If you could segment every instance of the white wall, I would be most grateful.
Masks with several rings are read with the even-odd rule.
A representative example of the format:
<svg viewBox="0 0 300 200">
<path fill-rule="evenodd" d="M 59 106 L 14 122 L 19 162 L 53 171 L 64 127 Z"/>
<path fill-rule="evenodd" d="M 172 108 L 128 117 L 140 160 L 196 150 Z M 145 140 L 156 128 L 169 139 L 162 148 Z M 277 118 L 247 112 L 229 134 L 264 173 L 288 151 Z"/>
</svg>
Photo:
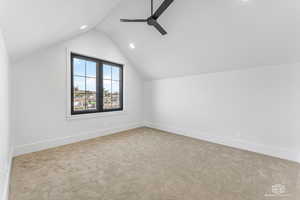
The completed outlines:
<svg viewBox="0 0 300 200">
<path fill-rule="evenodd" d="M 3 36 L 0 28 L 0 92 L 0 149 L 0 199 L 6 200 L 7 191 L 8 187 L 8 179 L 10 171 L 11 150 L 10 135 L 10 91 L 9 93 L 10 85 L 10 73 L 9 62 L 7 53 Z"/>
<path fill-rule="evenodd" d="M 300 162 L 300 80 L 299 76 L 300 72 L 300 64 L 269 67 L 263 67 L 245 70 L 214 73 L 168 79 L 158 80 L 145 83 L 145 89 L 147 110 L 145 113 L 146 123 L 150 126 L 198 138 L 280 157 L 293 160 Z"/>
<path fill-rule="evenodd" d="M 300 72 L 299 64 L 256 68 L 245 70 L 214 73 L 152 81 L 147 82 L 143 88 L 143 80 L 118 49 L 105 35 L 94 30 L 74 39 L 55 45 L 30 56 L 24 60 L 13 65 L 13 132 L 15 136 L 15 155 L 43 149 L 105 134 L 124 129 L 142 125 L 143 109 L 145 109 L 145 122 L 150 126 L 198 138 L 293 160 L 300 160 L 300 134 L 300 80 L 297 76 Z M 66 120 L 67 91 L 66 86 L 66 48 L 96 57 L 125 64 L 125 104 L 126 114 L 86 119 Z M 143 108 L 143 94 L 145 94 L 145 105 Z"/>
<path fill-rule="evenodd" d="M 91 31 L 69 41 L 63 42 L 48 48 L 30 56 L 24 60 L 13 65 L 13 125 L 13 130 L 15 137 L 15 155 L 39 150 L 80 140 L 98 136 L 141 125 L 143 113 L 142 114 L 143 83 L 140 76 L 108 37 L 99 32 Z M 102 117 L 85 119 L 66 120 L 67 99 L 66 78 L 66 48 L 87 55 L 124 64 L 124 102 L 125 114 L 111 115 Z"/>
</svg>

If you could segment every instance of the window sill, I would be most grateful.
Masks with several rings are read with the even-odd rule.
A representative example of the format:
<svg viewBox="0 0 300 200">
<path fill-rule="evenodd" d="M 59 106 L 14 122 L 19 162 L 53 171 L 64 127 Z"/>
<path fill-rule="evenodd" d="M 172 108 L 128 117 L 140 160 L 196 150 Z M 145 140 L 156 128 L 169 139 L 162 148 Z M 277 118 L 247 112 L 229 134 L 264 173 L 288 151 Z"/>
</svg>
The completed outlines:
<svg viewBox="0 0 300 200">
<path fill-rule="evenodd" d="M 68 114 L 66 117 L 67 120 L 71 120 L 84 119 L 96 118 L 105 117 L 111 117 L 116 116 L 125 115 L 128 113 L 124 110 L 120 111 L 116 111 L 108 112 L 97 113 L 83 114 L 74 115 Z"/>
</svg>

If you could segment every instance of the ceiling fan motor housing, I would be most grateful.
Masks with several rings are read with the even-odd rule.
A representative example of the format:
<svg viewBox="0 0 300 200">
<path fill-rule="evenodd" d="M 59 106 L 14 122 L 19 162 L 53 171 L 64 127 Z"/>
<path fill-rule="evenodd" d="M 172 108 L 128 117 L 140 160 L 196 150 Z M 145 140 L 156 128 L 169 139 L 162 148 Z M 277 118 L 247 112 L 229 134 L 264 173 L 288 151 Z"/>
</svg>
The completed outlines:
<svg viewBox="0 0 300 200">
<path fill-rule="evenodd" d="M 156 21 L 153 17 L 149 17 L 147 20 L 147 24 L 151 26 L 153 26 L 156 22 Z"/>
</svg>

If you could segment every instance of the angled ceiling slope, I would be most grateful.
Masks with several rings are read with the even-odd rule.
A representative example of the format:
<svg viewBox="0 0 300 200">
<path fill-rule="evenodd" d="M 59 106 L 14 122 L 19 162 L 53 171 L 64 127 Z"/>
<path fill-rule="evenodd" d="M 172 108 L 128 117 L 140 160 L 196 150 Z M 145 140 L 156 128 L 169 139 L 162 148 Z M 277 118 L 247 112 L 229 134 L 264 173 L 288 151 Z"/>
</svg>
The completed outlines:
<svg viewBox="0 0 300 200">
<path fill-rule="evenodd" d="M 31 53 L 36 50 L 51 44 L 74 36 L 83 32 L 79 27 L 86 24 L 88 28 L 92 28 L 104 18 L 108 13 L 120 0 L 41 0 L 0 0 L 0 25 L 3 30 L 5 37 L 9 54 L 12 60 L 17 60 Z"/>
<path fill-rule="evenodd" d="M 152 28 L 142 23 L 120 23 L 120 18 L 144 18 L 150 14 L 150 0 L 127 0 L 119 3 L 96 28 L 103 31 L 115 41 L 131 61 L 150 79 L 155 79 L 203 73 L 262 66 L 267 65 L 276 65 L 300 61 L 300 0 L 247 0 L 176 0 L 162 16 L 159 20 L 160 24 L 168 30 L 168 35 L 162 36 Z M 128 47 L 129 43 L 134 43 L 136 47 L 133 51 Z M 155 0 L 156 8 L 163 0 Z"/>
</svg>

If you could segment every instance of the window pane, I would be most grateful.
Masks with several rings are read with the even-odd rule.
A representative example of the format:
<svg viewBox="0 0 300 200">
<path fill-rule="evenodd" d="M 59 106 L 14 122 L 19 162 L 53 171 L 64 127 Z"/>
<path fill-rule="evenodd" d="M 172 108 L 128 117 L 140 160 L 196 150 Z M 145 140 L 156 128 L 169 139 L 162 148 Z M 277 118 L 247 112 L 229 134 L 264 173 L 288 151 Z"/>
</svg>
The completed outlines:
<svg viewBox="0 0 300 200">
<path fill-rule="evenodd" d="M 86 76 L 91 77 L 96 77 L 96 63 L 91 61 L 87 61 L 86 64 Z"/>
<path fill-rule="evenodd" d="M 119 97 L 120 92 L 119 87 L 119 81 L 112 81 L 112 108 L 118 108 L 120 107 L 120 103 L 118 102 L 120 102 Z"/>
<path fill-rule="evenodd" d="M 85 93 L 83 93 L 79 91 L 75 91 L 74 94 L 74 104 L 73 102 L 74 111 L 84 111 L 85 109 Z"/>
<path fill-rule="evenodd" d="M 73 105 L 74 107 L 74 111 L 81 111 L 85 110 L 85 78 L 83 77 L 78 77 L 74 76 L 73 81 L 74 79 L 74 101 Z"/>
<path fill-rule="evenodd" d="M 96 99 L 96 92 L 87 92 L 86 96 L 87 94 L 86 102 L 87 100 L 87 109 L 90 110 L 96 110 L 97 106 Z"/>
<path fill-rule="evenodd" d="M 119 81 L 112 81 L 112 93 L 115 94 L 119 95 Z"/>
<path fill-rule="evenodd" d="M 113 94 L 112 97 L 112 107 L 113 109 L 120 108 L 120 96 L 115 94 Z"/>
<path fill-rule="evenodd" d="M 112 80 L 119 80 L 120 78 L 119 79 L 120 75 L 120 68 L 118 67 L 112 67 Z"/>
<path fill-rule="evenodd" d="M 96 78 L 86 78 L 86 90 L 87 100 L 86 98 L 87 109 L 90 110 L 96 109 L 97 106 L 96 101 Z"/>
<path fill-rule="evenodd" d="M 74 58 L 73 61 L 73 65 L 74 75 L 85 76 L 85 61 L 77 58 Z"/>
<path fill-rule="evenodd" d="M 112 92 L 111 87 L 112 87 L 111 82 L 110 80 L 104 80 L 103 83 L 103 109 L 111 109 L 111 90 Z"/>
<path fill-rule="evenodd" d="M 113 78 L 110 76 L 112 76 L 111 72 L 112 74 L 111 67 L 111 66 L 104 64 L 103 67 L 103 78 L 105 79 L 109 79 Z"/>
<path fill-rule="evenodd" d="M 80 91 L 84 92 L 85 90 L 85 78 L 83 77 L 79 77 L 75 76 L 73 77 L 74 91 Z"/>
<path fill-rule="evenodd" d="M 91 91 L 96 92 L 96 78 L 86 78 L 86 91 Z"/>
</svg>

